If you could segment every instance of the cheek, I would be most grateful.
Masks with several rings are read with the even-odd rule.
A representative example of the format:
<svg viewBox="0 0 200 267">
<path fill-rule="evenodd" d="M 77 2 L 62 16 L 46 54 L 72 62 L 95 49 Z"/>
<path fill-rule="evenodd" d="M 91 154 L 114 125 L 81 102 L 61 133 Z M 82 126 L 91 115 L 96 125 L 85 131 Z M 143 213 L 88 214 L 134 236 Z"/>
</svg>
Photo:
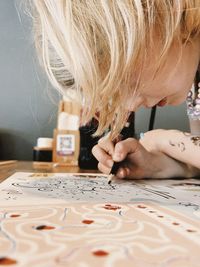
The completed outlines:
<svg viewBox="0 0 200 267">
<path fill-rule="evenodd" d="M 168 104 L 173 105 L 179 105 L 183 103 L 186 99 L 188 94 L 188 90 L 187 93 L 182 93 L 181 95 L 179 94 L 173 95 L 167 99 L 169 100 L 168 103 Z"/>
<path fill-rule="evenodd" d="M 189 92 L 191 88 L 193 83 L 193 78 L 195 77 L 189 77 L 188 78 L 187 73 L 182 73 L 182 75 L 178 75 L 168 84 L 167 85 L 168 90 L 167 91 L 168 96 L 172 98 L 180 103 L 184 102 L 186 100 L 188 93 Z"/>
</svg>

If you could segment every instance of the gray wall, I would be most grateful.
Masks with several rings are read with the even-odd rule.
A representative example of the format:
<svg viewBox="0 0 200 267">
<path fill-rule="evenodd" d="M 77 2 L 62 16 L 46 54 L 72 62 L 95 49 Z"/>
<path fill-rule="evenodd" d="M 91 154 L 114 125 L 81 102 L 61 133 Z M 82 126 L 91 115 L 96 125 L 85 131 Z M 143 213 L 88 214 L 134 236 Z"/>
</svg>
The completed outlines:
<svg viewBox="0 0 200 267">
<path fill-rule="evenodd" d="M 57 108 L 58 95 L 48 84 L 44 75 L 38 65 L 33 45 L 31 34 L 31 27 L 29 19 L 25 16 L 19 17 L 16 7 L 21 0 L 0 0 L 0 159 L 11 159 L 11 158 L 32 160 L 32 148 L 35 144 L 38 137 L 43 136 L 51 137 L 56 124 Z"/>
<path fill-rule="evenodd" d="M 189 124 L 186 112 L 186 107 L 185 103 L 181 105 L 174 107 L 175 106 L 161 107 L 163 108 L 158 107 L 157 109 L 154 128 L 159 129 L 177 129 L 183 131 L 189 131 Z M 139 134 L 139 132 L 144 132 L 148 130 L 149 119 L 150 117 L 150 111 L 152 110 L 146 109 L 142 109 L 137 112 L 136 117 L 136 130 Z"/>
<path fill-rule="evenodd" d="M 51 137 L 56 124 L 58 95 L 47 82 L 45 76 L 38 65 L 33 46 L 31 34 L 31 27 L 29 19 L 23 15 L 20 20 L 16 7 L 21 0 L 0 0 L 0 159 L 15 159 L 32 160 L 32 148 L 35 144 L 38 137 L 44 136 Z M 181 130 L 188 130 L 188 125 L 184 105 L 176 108 L 169 108 L 159 109 L 156 120 L 156 128 L 177 128 Z M 140 110 L 137 115 L 136 125 L 138 133 L 146 131 L 149 117 L 149 110 Z"/>
</svg>

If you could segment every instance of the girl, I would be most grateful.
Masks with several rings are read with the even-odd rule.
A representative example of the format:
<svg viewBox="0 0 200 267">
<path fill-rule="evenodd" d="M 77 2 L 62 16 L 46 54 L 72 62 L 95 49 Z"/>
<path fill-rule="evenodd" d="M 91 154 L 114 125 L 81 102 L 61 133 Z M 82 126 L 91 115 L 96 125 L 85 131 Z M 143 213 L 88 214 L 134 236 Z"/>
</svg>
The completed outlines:
<svg viewBox="0 0 200 267">
<path fill-rule="evenodd" d="M 200 167 L 200 137 L 174 130 L 155 130 L 146 133 L 140 141 L 131 138 L 119 142 L 114 146 L 112 141 L 118 135 L 124 124 L 130 111 L 136 111 L 140 106 L 148 107 L 170 105 L 177 105 L 185 101 L 196 76 L 197 93 L 195 101 L 191 92 L 188 97 L 188 107 L 190 116 L 199 119 L 198 114 L 200 107 L 200 80 L 198 81 L 198 67 L 200 59 L 200 0 L 70 0 L 31 0 L 34 13 L 34 24 L 37 48 L 41 56 L 46 71 L 53 85 L 66 94 L 69 88 L 73 87 L 83 98 L 85 109 L 84 116 L 87 121 L 98 113 L 99 126 L 96 134 L 100 134 L 111 125 L 111 134 L 101 140 L 93 149 L 93 153 L 99 162 L 99 169 L 105 173 L 109 173 L 114 161 L 123 162 L 117 174 L 118 178 L 142 178 L 146 177 L 159 178 L 166 178 L 179 176 L 190 177 L 198 175 Z M 70 83 L 66 78 L 70 76 Z"/>
</svg>

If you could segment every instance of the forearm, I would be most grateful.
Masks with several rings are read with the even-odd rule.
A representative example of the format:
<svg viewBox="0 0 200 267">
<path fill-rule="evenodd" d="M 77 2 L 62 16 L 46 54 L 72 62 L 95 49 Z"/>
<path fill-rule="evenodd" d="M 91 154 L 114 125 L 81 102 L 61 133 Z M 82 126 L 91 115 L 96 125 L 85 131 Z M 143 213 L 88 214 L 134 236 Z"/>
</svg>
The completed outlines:
<svg viewBox="0 0 200 267">
<path fill-rule="evenodd" d="M 185 133 L 180 131 L 174 130 L 170 130 L 166 131 L 163 131 L 163 133 L 161 133 L 161 139 L 159 143 L 158 141 L 159 150 L 164 153 L 177 160 L 195 167 L 199 169 L 200 169 L 200 136 L 194 135 L 189 134 L 191 133 Z"/>
<path fill-rule="evenodd" d="M 160 167 L 160 171 L 156 172 L 153 178 L 170 178 L 179 177 L 186 178 L 195 177 L 200 175 L 200 169 L 197 168 L 185 163 L 175 159 L 164 153 L 160 152 L 157 153 L 157 160 L 156 160 Z"/>
</svg>

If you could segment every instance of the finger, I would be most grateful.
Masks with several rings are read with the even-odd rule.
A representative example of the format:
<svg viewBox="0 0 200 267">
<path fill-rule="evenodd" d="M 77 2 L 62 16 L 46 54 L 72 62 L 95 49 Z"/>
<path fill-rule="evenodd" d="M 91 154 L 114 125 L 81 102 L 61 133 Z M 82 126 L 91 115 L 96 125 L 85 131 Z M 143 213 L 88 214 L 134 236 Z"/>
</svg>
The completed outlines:
<svg viewBox="0 0 200 267">
<path fill-rule="evenodd" d="M 113 160 L 119 162 L 125 159 L 128 153 L 134 153 L 138 151 L 140 147 L 142 147 L 137 140 L 132 138 L 128 138 L 128 139 L 118 142 L 115 146 L 115 148 L 113 156 Z"/>
<path fill-rule="evenodd" d="M 122 135 L 120 134 L 113 140 L 112 141 L 112 142 L 114 145 L 122 140 Z"/>
<path fill-rule="evenodd" d="M 107 137 L 104 137 L 100 139 L 99 138 L 98 145 L 110 155 L 113 155 L 114 151 L 114 146 L 113 142 L 109 139 L 109 136 L 105 136 Z"/>
<path fill-rule="evenodd" d="M 130 172 L 129 168 L 124 167 L 120 167 L 118 171 L 117 172 L 116 177 L 117 175 L 117 178 L 123 179 L 128 177 L 130 173 Z"/>
<path fill-rule="evenodd" d="M 121 179 L 140 179 L 145 178 L 144 173 L 143 171 L 137 168 L 132 168 L 132 170 L 131 170 L 127 167 L 123 167 L 125 168 L 120 168 L 118 171 L 116 176 Z"/>
<path fill-rule="evenodd" d="M 98 168 L 101 172 L 106 174 L 110 174 L 110 171 L 111 169 L 104 165 L 100 163 L 98 163 Z"/>
<path fill-rule="evenodd" d="M 112 168 L 113 164 L 113 162 L 112 157 L 105 152 L 99 145 L 95 145 L 92 149 L 92 152 L 94 156 L 100 163 L 104 165 L 108 168 Z"/>
</svg>

